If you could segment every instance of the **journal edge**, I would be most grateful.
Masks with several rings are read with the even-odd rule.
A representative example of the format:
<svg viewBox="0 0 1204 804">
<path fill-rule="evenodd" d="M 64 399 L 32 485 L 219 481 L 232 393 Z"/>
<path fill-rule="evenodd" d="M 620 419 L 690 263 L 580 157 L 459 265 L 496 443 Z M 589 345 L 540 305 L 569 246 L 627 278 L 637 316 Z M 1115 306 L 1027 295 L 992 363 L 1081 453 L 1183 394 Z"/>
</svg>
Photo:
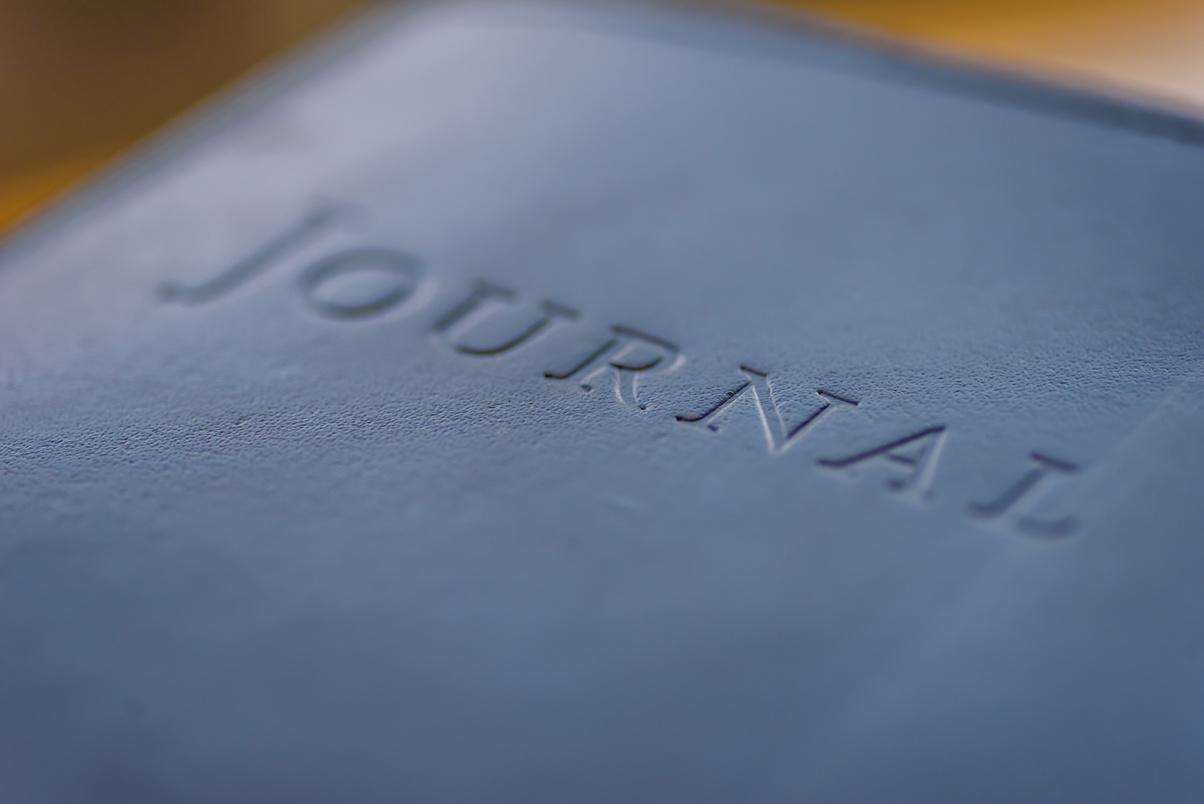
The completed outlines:
<svg viewBox="0 0 1204 804">
<path fill-rule="evenodd" d="M 17 223 L 0 240 L 0 265 L 32 249 L 87 212 L 92 205 L 135 188 L 139 181 L 231 125 L 265 111 L 271 98 L 283 95 L 411 20 L 458 7 L 471 7 L 531 24 L 568 25 L 766 59 L 783 60 L 825 70 L 924 89 L 1165 140 L 1204 149 L 1204 119 L 1080 86 L 1071 86 L 880 36 L 800 12 L 762 4 L 718 0 L 593 0 L 584 4 L 539 0 L 493 3 L 476 0 L 386 0 L 262 67 L 176 117 L 107 165 Z"/>
</svg>

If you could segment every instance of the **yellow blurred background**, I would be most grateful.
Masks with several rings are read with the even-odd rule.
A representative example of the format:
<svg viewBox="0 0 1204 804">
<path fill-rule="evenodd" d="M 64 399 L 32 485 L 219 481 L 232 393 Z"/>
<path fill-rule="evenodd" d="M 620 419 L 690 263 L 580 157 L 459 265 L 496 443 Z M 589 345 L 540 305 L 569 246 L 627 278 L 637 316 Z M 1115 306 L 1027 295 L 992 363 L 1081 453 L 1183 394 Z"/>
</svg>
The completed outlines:
<svg viewBox="0 0 1204 804">
<path fill-rule="evenodd" d="M 198 102 L 257 66 L 376 0 L 0 0 L 0 231 L 13 224 Z M 932 48 L 1066 81 L 1115 88 L 1117 92 L 1204 113 L 1204 0 L 815 0 L 782 0 L 778 3 Z"/>
</svg>

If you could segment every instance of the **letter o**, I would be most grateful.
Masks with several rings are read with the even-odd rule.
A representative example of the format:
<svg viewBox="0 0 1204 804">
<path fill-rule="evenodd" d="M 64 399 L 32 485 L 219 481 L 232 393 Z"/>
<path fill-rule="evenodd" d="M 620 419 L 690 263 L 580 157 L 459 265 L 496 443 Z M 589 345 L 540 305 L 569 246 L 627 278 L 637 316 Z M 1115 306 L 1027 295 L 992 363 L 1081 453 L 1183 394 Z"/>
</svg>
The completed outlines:
<svg viewBox="0 0 1204 804">
<path fill-rule="evenodd" d="M 380 315 L 396 307 L 412 297 L 419 286 L 423 273 L 421 260 L 403 252 L 380 248 L 358 248 L 327 256 L 307 268 L 300 277 L 300 288 L 311 307 L 321 315 L 338 320 L 358 320 Z M 320 297 L 321 290 L 337 280 L 376 274 L 389 281 L 383 289 L 375 292 L 367 299 L 347 302 Z"/>
</svg>

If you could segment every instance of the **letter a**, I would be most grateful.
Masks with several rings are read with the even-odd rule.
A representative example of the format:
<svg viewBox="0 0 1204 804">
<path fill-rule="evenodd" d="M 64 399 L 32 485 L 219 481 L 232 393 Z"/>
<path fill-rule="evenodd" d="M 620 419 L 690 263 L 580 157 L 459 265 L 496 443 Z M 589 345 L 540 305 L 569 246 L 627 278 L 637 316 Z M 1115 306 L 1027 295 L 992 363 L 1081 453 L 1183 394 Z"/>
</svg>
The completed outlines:
<svg viewBox="0 0 1204 804">
<path fill-rule="evenodd" d="M 921 504 L 931 498 L 931 486 L 947 433 L 945 426 L 937 426 L 900 438 L 866 451 L 842 459 L 822 459 L 817 462 L 827 468 L 840 470 L 853 468 L 867 462 L 881 462 L 896 470 L 903 470 L 904 474 L 887 479 L 886 487 L 901 499 L 914 504 Z"/>
<path fill-rule="evenodd" d="M 826 401 L 793 429 L 788 428 L 775 400 L 766 373 L 742 365 L 739 369 L 748 381 L 733 391 L 707 412 L 696 416 L 682 415 L 676 416 L 677 421 L 718 433 L 718 421 L 727 414 L 736 403 L 750 395 L 757 407 L 771 454 L 782 454 L 813 429 L 824 417 L 840 407 L 856 407 L 858 402 L 823 390 L 816 391 L 818 395 Z"/>
</svg>

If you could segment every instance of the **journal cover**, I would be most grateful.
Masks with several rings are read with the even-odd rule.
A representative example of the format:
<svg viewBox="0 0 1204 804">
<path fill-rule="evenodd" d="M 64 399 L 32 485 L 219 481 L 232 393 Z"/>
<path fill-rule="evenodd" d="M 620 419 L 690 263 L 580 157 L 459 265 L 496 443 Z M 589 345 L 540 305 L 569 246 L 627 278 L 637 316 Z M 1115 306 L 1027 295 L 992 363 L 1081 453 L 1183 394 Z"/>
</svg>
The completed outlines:
<svg viewBox="0 0 1204 804">
<path fill-rule="evenodd" d="M 1204 224 L 1204 137 L 1194 121 L 954 67 L 751 15 L 670 5 L 466 2 L 390 8 L 206 112 L 91 189 L 10 238 L 0 255 L 0 787 L 11 802 L 1034 802 L 1192 802 L 1204 799 Z"/>
</svg>

